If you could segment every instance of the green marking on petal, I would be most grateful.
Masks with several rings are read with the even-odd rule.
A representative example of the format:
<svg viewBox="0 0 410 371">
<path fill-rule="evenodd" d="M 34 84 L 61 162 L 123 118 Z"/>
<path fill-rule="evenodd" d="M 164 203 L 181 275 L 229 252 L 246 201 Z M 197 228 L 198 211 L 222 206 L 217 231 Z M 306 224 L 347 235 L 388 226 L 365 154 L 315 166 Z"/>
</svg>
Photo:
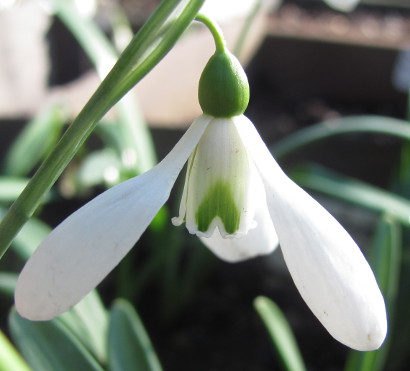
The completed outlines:
<svg viewBox="0 0 410 371">
<path fill-rule="evenodd" d="M 229 234 L 234 234 L 239 229 L 240 219 L 240 212 L 234 200 L 232 187 L 229 182 L 218 181 L 210 188 L 199 206 L 195 216 L 198 230 L 205 233 L 214 219 L 214 218 L 219 216 L 225 228 L 225 231 Z"/>
</svg>

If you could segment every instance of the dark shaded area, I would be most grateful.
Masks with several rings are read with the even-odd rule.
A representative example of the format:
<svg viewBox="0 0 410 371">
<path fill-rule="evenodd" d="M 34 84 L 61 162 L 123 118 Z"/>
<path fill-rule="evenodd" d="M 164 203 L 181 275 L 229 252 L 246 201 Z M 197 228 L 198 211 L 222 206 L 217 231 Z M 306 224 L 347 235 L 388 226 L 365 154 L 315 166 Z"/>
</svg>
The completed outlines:
<svg viewBox="0 0 410 371">
<path fill-rule="evenodd" d="M 72 34 L 67 29 L 58 18 L 54 18 L 47 34 L 47 38 L 49 47 L 50 69 L 49 78 L 49 85 L 50 87 L 64 84 L 74 80 L 87 70 L 93 68 L 86 55 Z"/>
</svg>

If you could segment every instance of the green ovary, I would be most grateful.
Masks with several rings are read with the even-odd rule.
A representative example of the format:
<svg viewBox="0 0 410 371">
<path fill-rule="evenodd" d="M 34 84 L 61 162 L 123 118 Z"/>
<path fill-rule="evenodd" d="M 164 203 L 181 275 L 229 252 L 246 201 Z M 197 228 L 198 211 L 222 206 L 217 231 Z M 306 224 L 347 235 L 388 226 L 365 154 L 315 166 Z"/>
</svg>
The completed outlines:
<svg viewBox="0 0 410 371">
<path fill-rule="evenodd" d="M 232 234 L 238 230 L 240 222 L 240 212 L 234 200 L 232 187 L 230 186 L 229 182 L 218 181 L 210 188 L 199 206 L 195 216 L 198 230 L 202 232 L 206 232 L 215 217 L 220 217 L 227 233 Z"/>
</svg>

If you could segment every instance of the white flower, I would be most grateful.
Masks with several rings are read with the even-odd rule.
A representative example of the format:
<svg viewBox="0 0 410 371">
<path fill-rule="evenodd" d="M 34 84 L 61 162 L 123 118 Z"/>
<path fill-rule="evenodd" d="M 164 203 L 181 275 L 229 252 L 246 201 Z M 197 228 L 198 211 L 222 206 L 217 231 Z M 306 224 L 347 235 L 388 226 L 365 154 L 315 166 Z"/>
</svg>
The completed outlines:
<svg viewBox="0 0 410 371">
<path fill-rule="evenodd" d="M 332 336 L 349 347 L 360 350 L 373 350 L 380 346 L 386 335 L 386 316 L 384 302 L 371 269 L 354 241 L 330 214 L 285 175 L 271 155 L 251 122 L 243 115 L 223 119 L 201 114 L 162 162 L 146 173 L 113 187 L 88 203 L 65 220 L 42 243 L 25 266 L 19 278 L 15 296 L 17 310 L 22 316 L 34 320 L 47 320 L 69 309 L 101 282 L 134 245 L 168 197 L 178 175 L 190 156 L 179 218 L 172 220 L 177 225 L 185 221 L 190 233 L 196 233 L 215 254 L 228 261 L 236 261 L 271 252 L 277 244 L 276 230 L 285 260 L 297 288 L 311 310 Z M 207 197 L 217 194 L 209 189 L 219 183 L 220 194 L 230 209 L 238 207 L 236 214 L 228 215 L 226 210 L 214 210 L 205 206 L 214 205 Z M 198 209 L 202 211 L 205 222 L 198 227 Z"/>
</svg>

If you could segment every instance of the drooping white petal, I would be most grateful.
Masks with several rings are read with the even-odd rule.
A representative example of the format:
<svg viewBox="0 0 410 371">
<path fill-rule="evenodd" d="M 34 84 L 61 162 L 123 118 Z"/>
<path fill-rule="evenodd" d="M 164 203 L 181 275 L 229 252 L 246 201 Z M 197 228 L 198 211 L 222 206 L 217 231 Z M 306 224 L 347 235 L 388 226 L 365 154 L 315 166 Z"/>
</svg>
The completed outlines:
<svg viewBox="0 0 410 371">
<path fill-rule="evenodd" d="M 17 310 L 22 316 L 32 320 L 48 320 L 67 310 L 81 299 L 103 279 L 119 262 L 127 253 L 142 234 L 158 211 L 168 198 L 172 187 L 181 169 L 205 130 L 210 120 L 208 116 L 199 116 L 174 148 L 162 162 L 148 172 L 115 186 L 94 199 L 75 212 L 57 227 L 42 243 L 29 260 L 20 275 L 17 285 L 15 296 Z"/>
<path fill-rule="evenodd" d="M 223 238 L 217 229 L 214 231 L 211 237 L 200 237 L 201 241 L 217 256 L 221 259 L 233 263 L 252 258 L 257 256 L 269 254 L 278 246 L 278 237 L 276 233 L 267 207 L 265 191 L 262 182 L 256 169 L 254 167 L 254 184 L 253 191 L 257 197 L 255 200 L 255 215 L 254 219 L 257 224 L 255 228 L 249 230 L 246 235 L 235 238 Z"/>
<path fill-rule="evenodd" d="M 306 303 L 332 336 L 347 346 L 359 350 L 375 350 L 381 345 L 386 335 L 387 327 L 385 304 L 372 271 L 355 242 L 333 217 L 321 206 L 284 174 L 273 158 L 250 121 L 244 115 L 241 119 L 242 125 L 238 125 L 239 133 L 256 165 L 264 182 L 270 214 L 277 232 L 284 257 L 295 284 Z"/>
</svg>

